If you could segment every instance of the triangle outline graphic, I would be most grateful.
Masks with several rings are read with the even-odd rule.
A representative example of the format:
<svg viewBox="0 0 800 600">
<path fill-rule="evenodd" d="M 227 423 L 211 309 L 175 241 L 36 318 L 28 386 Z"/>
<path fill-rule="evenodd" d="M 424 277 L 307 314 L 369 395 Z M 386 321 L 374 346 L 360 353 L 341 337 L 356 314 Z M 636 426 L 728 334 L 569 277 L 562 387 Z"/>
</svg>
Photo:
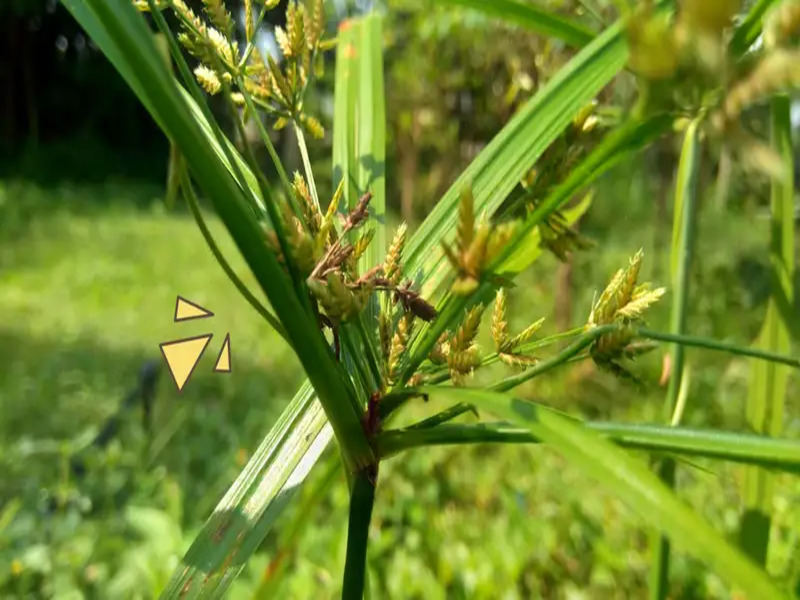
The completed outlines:
<svg viewBox="0 0 800 600">
<path fill-rule="evenodd" d="M 184 387 L 194 371 L 199 361 L 213 336 L 213 334 L 205 334 L 197 336 L 170 341 L 159 344 L 161 352 L 167 364 L 168 369 L 179 393 L 182 393 Z"/>
<path fill-rule="evenodd" d="M 177 294 L 174 315 L 174 322 L 186 321 L 196 319 L 213 317 L 214 313 L 196 303 L 189 300 Z"/>
<path fill-rule="evenodd" d="M 219 373 L 232 373 L 232 364 L 230 352 L 230 333 L 228 333 L 225 338 L 222 347 L 215 363 L 214 372 Z"/>
</svg>

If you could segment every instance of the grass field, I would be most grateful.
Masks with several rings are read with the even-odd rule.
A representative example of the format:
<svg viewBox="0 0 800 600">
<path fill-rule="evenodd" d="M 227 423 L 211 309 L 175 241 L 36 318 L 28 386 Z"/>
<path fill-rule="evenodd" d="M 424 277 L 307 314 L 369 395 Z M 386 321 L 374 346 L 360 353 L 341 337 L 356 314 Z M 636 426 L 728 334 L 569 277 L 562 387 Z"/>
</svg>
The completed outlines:
<svg viewBox="0 0 800 600">
<path fill-rule="evenodd" d="M 0 467 L 0 597 L 151 598 L 161 589 L 182 551 L 303 379 L 298 362 L 226 279 L 189 216 L 166 212 L 155 189 L 120 182 L 94 187 L 62 185 L 44 189 L 23 181 L 0 183 Z M 375 598 L 637 598 L 645 596 L 648 562 L 646 525 L 544 447 L 420 451 L 385 463 L 368 558 Z M 287 526 L 272 534 L 231 591 L 231 598 L 272 597 L 281 581 L 280 598 L 336 598 L 344 555 L 346 495 L 333 452 L 304 489 L 305 499 L 324 491 L 324 499 L 287 515 Z M 762 248 L 766 235 L 746 214 L 703 220 L 697 286 L 689 327 L 694 333 L 745 341 L 752 338 L 763 315 L 757 267 L 742 261 Z M 524 388 L 524 393 L 557 406 L 603 419 L 658 420 L 664 391 L 657 386 L 661 355 L 658 351 L 635 366 L 648 385 L 643 393 L 584 364 Z M 143 433 L 139 411 L 127 415 L 119 437 L 104 450 L 86 449 L 87 475 L 81 480 L 70 476 L 69 457 L 86 446 L 133 385 L 144 362 L 161 360 L 158 342 L 210 331 L 215 337 L 182 396 L 162 371 L 151 437 Z M 619 210 L 604 204 L 595 210 L 583 231 L 601 241 L 604 251 L 575 261 L 574 324 L 585 320 L 592 294 L 640 246 L 653 256 L 653 220 L 648 211 L 630 212 L 626 222 L 610 226 Z M 749 368 L 744 361 L 692 352 L 693 386 L 687 423 L 740 426 Z M 739 468 L 705 462 L 680 469 L 679 492 L 725 533 L 736 534 Z M 800 483 L 781 478 L 769 570 L 788 586 L 796 585 L 800 567 Z M 546 257 L 525 282 L 525 297 L 511 300 L 517 324 L 553 314 L 554 259 Z M 729 598 L 725 580 L 679 553 L 674 572 L 676 598 Z M 171 321 L 177 293 L 214 311 L 214 319 L 176 324 Z M 230 331 L 234 373 L 212 374 L 213 359 Z M 216 220 L 209 223 L 245 282 L 252 280 Z M 793 399 L 787 409 L 787 435 L 800 435 L 800 405 Z M 317 524 L 297 537 L 290 526 L 297 513 Z M 661 274 L 667 257 L 656 255 L 646 269 Z M 654 328 L 666 324 L 667 305 L 655 312 Z M 797 399 L 798 381 L 793 378 L 789 397 Z"/>
</svg>

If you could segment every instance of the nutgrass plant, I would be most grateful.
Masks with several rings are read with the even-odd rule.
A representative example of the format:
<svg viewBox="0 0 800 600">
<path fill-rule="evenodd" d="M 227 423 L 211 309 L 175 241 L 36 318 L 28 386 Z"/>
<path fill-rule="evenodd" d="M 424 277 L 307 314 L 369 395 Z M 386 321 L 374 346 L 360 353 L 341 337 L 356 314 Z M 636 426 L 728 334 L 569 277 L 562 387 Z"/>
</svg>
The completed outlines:
<svg viewBox="0 0 800 600">
<path fill-rule="evenodd" d="M 322 0 L 288 4 L 285 27 L 274 30 L 282 59 L 262 56 L 253 41 L 266 13 L 278 3 L 244 1 L 244 39 L 237 39 L 232 17 L 221 0 L 206 0 L 196 13 L 181 0 L 65 0 L 65 4 L 119 71 L 180 153 L 173 177 L 218 261 L 235 285 L 294 350 L 308 378 L 207 521 L 163 593 L 164 598 L 221 596 L 271 529 L 282 524 L 282 514 L 328 445 L 336 441 L 351 494 L 342 598 L 362 598 L 365 592 L 370 516 L 380 501 L 381 460 L 440 444 L 540 443 L 549 445 L 585 472 L 587 482 L 602 484 L 654 525 L 653 597 L 667 596 L 670 542 L 708 563 L 749 599 L 780 598 L 787 593 L 763 571 L 769 528 L 769 472 L 800 470 L 800 442 L 779 437 L 786 374 L 800 364 L 789 352 L 792 327 L 793 192 L 789 105 L 783 92 L 799 81 L 793 37 L 799 23 L 797 3 L 760 1 L 745 15 L 733 0 L 647 3 L 624 9 L 619 21 L 601 31 L 516 1 L 458 2 L 559 39 L 576 50 L 574 56 L 518 112 L 462 173 L 418 229 L 386 231 L 385 144 L 381 17 L 375 13 L 341 23 L 330 38 Z M 540 314 L 522 331 L 511 332 L 505 315 L 514 278 L 545 250 L 562 257 L 587 245 L 571 228 L 591 200 L 569 207 L 602 173 L 672 131 L 682 132 L 684 143 L 677 175 L 671 282 L 672 328 L 668 333 L 646 328 L 647 309 L 665 295 L 665 288 L 639 281 L 643 255 L 636 249 L 586 309 L 585 327 L 539 338 Z M 755 347 L 694 337 L 685 329 L 702 145 L 719 140 L 738 145 L 741 164 L 772 179 L 774 290 L 763 334 Z M 635 357 L 665 343 L 672 353 L 665 424 L 587 422 L 512 393 L 520 384 L 585 359 L 637 385 Z M 748 416 L 753 433 L 690 429 L 679 425 L 689 398 L 687 347 L 752 357 L 754 381 Z M 673 491 L 677 459 L 700 456 L 742 463 L 749 473 L 740 547 L 723 537 Z M 305 109 L 305 92 L 335 46 L 336 60 L 333 138 L 334 190 L 317 187 L 305 138 L 324 136 L 323 125 Z M 203 222 L 195 187 L 211 202 L 257 280 L 269 307 L 235 275 Z M 622 72 L 637 77 L 639 104 L 623 118 L 607 115 L 593 99 Z M 288 174 L 273 145 L 267 128 L 293 127 L 304 172 Z M 772 102 L 772 144 L 746 133 L 741 113 L 761 100 Z M 254 126 L 278 176 L 271 182 L 260 168 L 245 129 Z M 411 403 L 447 407 L 409 426 L 397 426 L 397 416 Z M 484 388 L 473 383 L 473 372 L 496 361 L 508 365 L 509 375 Z M 227 138 L 208 105 L 216 95 L 234 124 L 238 144 Z M 152 26 L 166 39 L 178 76 L 173 75 L 154 44 Z M 484 352 L 475 341 L 481 326 L 491 328 L 494 350 Z M 649 454 L 659 462 L 656 472 L 629 448 Z M 455 420 L 468 411 L 480 415 L 478 424 Z M 751 49 L 765 22 L 766 44 Z"/>
</svg>

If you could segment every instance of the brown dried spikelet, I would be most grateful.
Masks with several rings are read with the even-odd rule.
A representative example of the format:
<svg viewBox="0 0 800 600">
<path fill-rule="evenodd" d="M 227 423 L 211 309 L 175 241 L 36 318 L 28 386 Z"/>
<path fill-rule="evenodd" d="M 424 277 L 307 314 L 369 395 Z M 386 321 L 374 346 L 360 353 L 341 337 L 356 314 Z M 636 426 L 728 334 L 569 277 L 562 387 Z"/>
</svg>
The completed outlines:
<svg viewBox="0 0 800 600">
<path fill-rule="evenodd" d="M 497 292 L 492 317 L 492 334 L 496 349 L 498 353 L 502 353 L 507 347 L 509 336 L 506 309 L 506 294 L 504 288 L 500 288 Z"/>
<path fill-rule="evenodd" d="M 384 275 L 389 282 L 395 286 L 399 285 L 402 278 L 403 264 L 402 257 L 406 239 L 407 229 L 406 223 L 402 223 L 396 231 L 386 255 L 384 270 Z"/>
</svg>

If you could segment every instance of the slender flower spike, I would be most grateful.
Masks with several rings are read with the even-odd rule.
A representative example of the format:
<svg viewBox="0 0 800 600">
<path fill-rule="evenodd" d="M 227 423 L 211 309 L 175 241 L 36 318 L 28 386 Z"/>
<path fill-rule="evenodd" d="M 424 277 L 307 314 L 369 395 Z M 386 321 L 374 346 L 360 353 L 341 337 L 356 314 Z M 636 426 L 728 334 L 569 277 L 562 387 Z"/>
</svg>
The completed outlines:
<svg viewBox="0 0 800 600">
<path fill-rule="evenodd" d="M 645 311 L 662 297 L 666 290 L 662 288 L 651 289 L 649 283 L 637 284 L 644 252 L 640 250 L 631 258 L 628 268 L 617 271 L 599 297 L 593 304 L 587 325 L 587 329 L 610 324 L 619 324 L 621 328 L 608 334 L 600 336 L 590 348 L 590 354 L 597 365 L 621 376 L 632 377 L 617 361 L 623 358 L 634 356 L 643 352 L 645 348 L 632 343 L 633 333 L 629 326 L 643 320 Z"/>
<path fill-rule="evenodd" d="M 497 352 L 503 352 L 507 347 L 509 339 L 508 326 L 506 312 L 506 294 L 504 288 L 501 288 L 497 291 L 492 318 L 492 334 Z"/>
</svg>

